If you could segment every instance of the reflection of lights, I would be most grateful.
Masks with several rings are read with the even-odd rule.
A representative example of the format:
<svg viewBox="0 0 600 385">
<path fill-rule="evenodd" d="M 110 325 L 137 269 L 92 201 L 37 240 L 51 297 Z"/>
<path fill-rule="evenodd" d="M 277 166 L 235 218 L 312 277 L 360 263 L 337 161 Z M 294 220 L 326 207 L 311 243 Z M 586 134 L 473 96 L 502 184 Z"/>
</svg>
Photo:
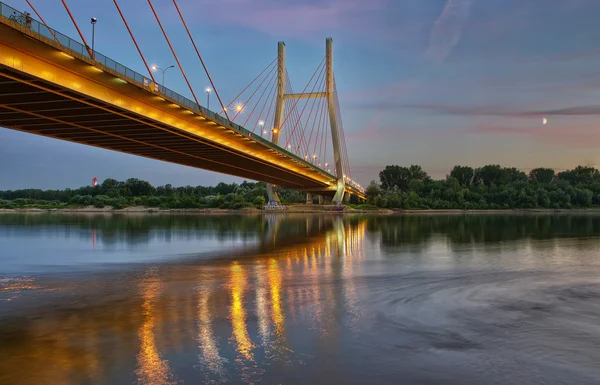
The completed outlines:
<svg viewBox="0 0 600 385">
<path fill-rule="evenodd" d="M 285 319 L 282 308 L 281 301 L 281 282 L 282 278 L 278 263 L 275 259 L 270 259 L 269 268 L 268 272 L 269 278 L 271 299 L 273 310 L 272 318 L 276 333 L 281 336 L 284 330 L 284 323 Z"/>
<path fill-rule="evenodd" d="M 256 275 L 258 282 L 256 293 L 256 307 L 258 319 L 259 331 L 263 346 L 267 352 L 270 342 L 270 328 L 268 314 L 268 303 L 267 292 L 264 283 L 264 272 L 262 267 L 256 266 Z"/>
<path fill-rule="evenodd" d="M 211 315 L 208 301 L 212 290 L 209 288 L 203 288 L 202 294 L 199 298 L 198 309 L 198 340 L 200 344 L 200 349 L 202 353 L 199 358 L 201 363 L 210 371 L 222 378 L 224 377 L 224 370 L 222 362 L 223 361 L 219 354 L 216 339 L 214 338 L 211 321 Z"/>
<path fill-rule="evenodd" d="M 231 267 L 231 290 L 232 302 L 230 311 L 232 324 L 233 336 L 237 344 L 237 350 L 246 360 L 252 360 L 253 358 L 251 351 L 253 345 L 248 334 L 246 323 L 246 313 L 244 307 L 244 293 L 246 286 L 246 276 L 242 266 L 235 262 Z"/>
<path fill-rule="evenodd" d="M 144 320 L 138 334 L 140 339 L 141 345 L 140 352 L 137 357 L 138 361 L 138 369 L 136 372 L 138 376 L 138 382 L 145 384 L 168 384 L 172 383 L 172 375 L 167 360 L 162 359 L 158 350 L 155 339 L 155 308 L 154 303 L 160 293 L 160 284 L 155 277 L 150 276 L 143 281 L 142 286 L 142 295 L 144 301 L 142 305 Z"/>
</svg>

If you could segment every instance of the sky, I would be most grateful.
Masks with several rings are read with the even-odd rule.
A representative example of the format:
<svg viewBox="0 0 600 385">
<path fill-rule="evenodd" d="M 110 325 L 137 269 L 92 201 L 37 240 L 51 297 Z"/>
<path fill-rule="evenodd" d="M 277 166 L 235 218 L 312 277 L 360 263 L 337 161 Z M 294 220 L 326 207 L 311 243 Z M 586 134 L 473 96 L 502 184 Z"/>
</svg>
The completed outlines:
<svg viewBox="0 0 600 385">
<path fill-rule="evenodd" d="M 538 166 L 561 170 L 580 165 L 600 166 L 600 3 L 596 0 L 177 0 L 220 93 L 229 101 L 277 55 L 277 41 L 286 41 L 288 72 L 297 89 L 306 83 L 324 54 L 326 36 L 335 39 L 334 65 L 353 180 L 365 185 L 378 177 L 378 172 L 388 164 L 408 165 L 419 164 L 435 178 L 443 178 L 455 164 L 477 166 L 500 164 L 527 171 Z M 156 184 L 207 185 L 241 180 L 220 174 L 8 130 L 0 130 L 0 189 L 77 187 L 91 183 L 92 177 L 123 179 L 134 177 Z M 143 65 L 111 0 L 72 0 L 67 2 L 87 39 L 91 39 L 90 17 L 96 17 L 95 50 L 144 74 Z M 163 66 L 176 64 L 146 0 L 120 0 L 121 7 L 148 61 Z M 194 88 L 200 93 L 209 84 L 170 0 L 153 1 Z M 60 0 L 31 0 L 48 24 L 72 38 L 78 36 Z M 191 96 L 179 71 L 167 71 L 165 85 L 186 96 Z M 2 0 L 17 9 L 30 11 L 24 0 Z"/>
</svg>

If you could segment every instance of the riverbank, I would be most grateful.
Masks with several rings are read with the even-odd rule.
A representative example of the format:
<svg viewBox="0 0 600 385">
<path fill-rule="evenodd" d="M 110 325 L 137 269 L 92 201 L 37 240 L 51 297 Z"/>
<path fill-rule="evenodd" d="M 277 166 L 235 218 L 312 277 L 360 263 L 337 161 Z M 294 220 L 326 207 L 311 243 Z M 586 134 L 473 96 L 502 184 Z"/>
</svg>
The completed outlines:
<svg viewBox="0 0 600 385">
<path fill-rule="evenodd" d="M 98 208 L 92 206 L 86 207 L 53 209 L 33 208 L 0 209 L 0 214 L 21 213 L 56 213 L 75 214 L 79 213 L 100 214 L 193 214 L 200 215 L 255 214 L 265 213 L 274 214 L 298 213 L 307 214 L 362 214 L 385 215 L 535 215 L 539 214 L 548 215 L 600 215 L 600 208 L 586 209 L 513 209 L 491 210 L 414 210 L 384 209 L 368 210 L 346 207 L 342 210 L 333 210 L 330 206 L 290 205 L 286 210 L 278 211 L 268 211 L 255 208 L 231 209 L 219 209 L 215 208 L 199 209 L 162 209 L 146 207 L 129 207 L 121 209 L 114 209 L 110 207 Z"/>
<path fill-rule="evenodd" d="M 93 206 L 85 207 L 52 209 L 32 208 L 0 209 L 0 214 L 5 213 L 94 213 L 119 214 L 196 214 L 200 215 L 204 214 L 208 215 L 231 214 L 254 214 L 267 213 L 271 214 L 302 213 L 308 214 L 313 213 L 326 213 L 330 214 L 351 213 L 393 214 L 394 211 L 385 209 L 377 210 L 365 210 L 346 207 L 342 210 L 333 210 L 332 206 L 304 205 L 289 205 L 286 210 L 278 210 L 271 211 L 254 208 L 232 209 L 220 209 L 216 208 L 196 209 L 163 209 L 144 207 L 129 207 L 121 209 L 114 209 L 108 206 L 101 208 L 97 208 Z"/>
</svg>

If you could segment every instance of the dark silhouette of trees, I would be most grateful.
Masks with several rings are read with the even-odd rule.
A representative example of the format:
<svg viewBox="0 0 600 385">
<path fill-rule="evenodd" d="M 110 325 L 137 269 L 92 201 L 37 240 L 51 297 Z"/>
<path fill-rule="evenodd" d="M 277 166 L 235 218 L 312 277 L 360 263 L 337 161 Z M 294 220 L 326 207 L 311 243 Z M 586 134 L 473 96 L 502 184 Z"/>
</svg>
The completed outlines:
<svg viewBox="0 0 600 385">
<path fill-rule="evenodd" d="M 380 186 L 373 181 L 366 191 L 368 202 L 380 207 L 404 209 L 510 209 L 514 208 L 527 209 L 541 208 L 560 209 L 600 207 L 600 172 L 596 168 L 579 166 L 574 169 L 556 174 L 554 170 L 546 168 L 535 168 L 528 175 L 515 168 L 506 168 L 499 165 L 487 165 L 476 169 L 466 166 L 455 166 L 444 180 L 433 180 L 418 166 L 405 167 L 397 166 L 387 166 L 380 174 Z"/>
</svg>

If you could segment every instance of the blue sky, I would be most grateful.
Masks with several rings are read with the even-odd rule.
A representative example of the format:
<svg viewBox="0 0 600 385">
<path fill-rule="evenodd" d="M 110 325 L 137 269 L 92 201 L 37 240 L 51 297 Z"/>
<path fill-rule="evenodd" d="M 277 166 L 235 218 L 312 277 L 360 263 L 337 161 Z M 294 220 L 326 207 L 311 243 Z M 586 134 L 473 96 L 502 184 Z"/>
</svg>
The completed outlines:
<svg viewBox="0 0 600 385">
<path fill-rule="evenodd" d="M 366 185 L 386 164 L 421 164 L 433 177 L 443 177 L 455 163 L 476 166 L 497 163 L 526 170 L 540 166 L 564 169 L 580 164 L 600 166 L 599 92 L 600 88 L 600 2 L 591 0 L 252 0 L 178 0 L 221 95 L 228 101 L 275 57 L 277 40 L 286 41 L 289 73 L 297 89 L 305 84 L 324 54 L 324 39 L 330 35 L 335 40 L 335 69 L 353 178 Z M 0 133 L 0 163 L 11 166 L 0 167 L 0 189 L 33 187 L 50 188 L 75 187 L 90 183 L 92 177 L 123 179 L 136 176 L 156 184 L 192 185 L 234 181 L 236 178 L 2 129 Z M 97 17 L 95 49 L 144 74 L 144 68 L 111 0 L 70 0 L 68 4 L 88 39 L 92 38 L 89 17 Z M 145 0 L 120 0 L 120 4 L 148 60 L 161 66 L 176 64 Z M 153 0 L 194 88 L 200 93 L 209 85 L 170 0 Z M 72 37 L 78 36 L 59 0 L 32 0 L 49 25 Z M 166 86 L 187 96 L 191 96 L 178 70 L 167 71 Z M 6 0 L 11 6 L 28 11 L 26 1 Z"/>
</svg>

